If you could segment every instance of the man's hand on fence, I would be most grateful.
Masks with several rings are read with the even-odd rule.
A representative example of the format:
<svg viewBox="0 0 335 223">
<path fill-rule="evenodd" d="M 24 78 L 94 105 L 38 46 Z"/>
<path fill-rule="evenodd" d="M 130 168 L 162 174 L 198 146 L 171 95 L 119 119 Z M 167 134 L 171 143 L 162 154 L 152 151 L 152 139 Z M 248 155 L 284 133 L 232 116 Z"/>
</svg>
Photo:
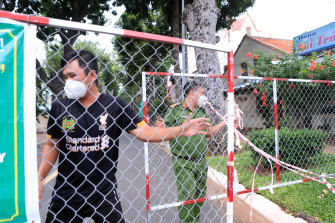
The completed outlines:
<svg viewBox="0 0 335 223">
<path fill-rule="evenodd" d="M 155 126 L 158 127 L 166 127 L 166 126 L 162 118 L 159 118 L 156 122 Z"/>
<path fill-rule="evenodd" d="M 191 112 L 190 114 L 185 121 L 181 126 L 182 132 L 181 131 L 181 136 L 191 136 L 199 134 L 205 135 L 206 134 L 208 129 L 211 125 L 208 118 L 203 118 L 191 119 L 193 114 Z M 206 130 L 207 131 L 202 131 L 202 130 Z"/>
</svg>

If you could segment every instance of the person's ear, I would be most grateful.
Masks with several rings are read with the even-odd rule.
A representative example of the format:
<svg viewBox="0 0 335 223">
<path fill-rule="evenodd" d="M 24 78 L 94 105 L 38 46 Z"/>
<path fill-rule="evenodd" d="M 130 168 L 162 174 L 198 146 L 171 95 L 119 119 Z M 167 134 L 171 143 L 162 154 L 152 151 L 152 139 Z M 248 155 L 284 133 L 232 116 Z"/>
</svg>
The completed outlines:
<svg viewBox="0 0 335 223">
<path fill-rule="evenodd" d="M 96 80 L 97 78 L 97 74 L 95 70 L 91 70 L 90 74 L 88 74 L 92 76 L 92 81 Z"/>
</svg>

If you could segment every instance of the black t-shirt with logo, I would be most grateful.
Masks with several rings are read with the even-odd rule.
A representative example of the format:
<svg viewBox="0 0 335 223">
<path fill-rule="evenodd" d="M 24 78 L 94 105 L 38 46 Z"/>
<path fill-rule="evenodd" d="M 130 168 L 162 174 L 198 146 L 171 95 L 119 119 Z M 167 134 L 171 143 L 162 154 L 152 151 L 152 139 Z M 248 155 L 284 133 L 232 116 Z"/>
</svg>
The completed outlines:
<svg viewBox="0 0 335 223">
<path fill-rule="evenodd" d="M 59 157 L 58 174 L 54 190 L 54 200 L 61 199 L 71 203 L 81 203 L 88 199 L 94 200 L 97 194 L 103 195 L 107 194 L 116 187 L 115 173 L 117 169 L 117 165 L 119 144 L 119 137 L 123 130 L 129 131 L 137 128 L 145 123 L 138 117 L 134 110 L 125 102 L 122 99 L 105 94 L 100 94 L 99 98 L 90 106 L 86 108 L 77 100 L 64 98 L 55 101 L 52 106 L 48 123 L 47 135 L 51 138 L 59 138 Z"/>
</svg>

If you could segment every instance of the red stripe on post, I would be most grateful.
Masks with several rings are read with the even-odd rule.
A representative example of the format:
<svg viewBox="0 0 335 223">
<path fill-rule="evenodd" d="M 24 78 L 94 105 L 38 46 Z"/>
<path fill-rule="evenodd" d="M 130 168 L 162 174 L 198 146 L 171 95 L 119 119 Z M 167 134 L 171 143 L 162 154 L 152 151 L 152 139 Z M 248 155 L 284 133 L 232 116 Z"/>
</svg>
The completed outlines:
<svg viewBox="0 0 335 223">
<path fill-rule="evenodd" d="M 234 66 L 233 55 L 234 57 L 233 53 L 233 49 L 232 51 L 228 53 L 228 93 L 233 93 L 234 91 Z"/>
<path fill-rule="evenodd" d="M 14 13 L 6 11 L 4 11 L 0 10 L 0 17 L 11 19 L 23 22 L 40 25 L 49 25 L 49 18 L 36 16 L 32 16 L 24 14 Z"/>
<path fill-rule="evenodd" d="M 276 102 L 274 105 L 274 125 L 276 130 L 278 131 L 279 129 L 279 124 L 278 109 L 278 105 Z M 276 177 L 277 183 L 280 183 L 280 167 L 278 163 L 276 163 Z M 278 153 L 276 158 L 279 160 L 279 155 Z"/>
<path fill-rule="evenodd" d="M 227 175 L 229 179 L 228 178 L 227 195 L 227 199 L 229 202 L 233 202 L 233 180 L 234 173 L 233 175 L 234 167 L 232 165 L 228 165 L 227 163 L 227 170 L 228 174 Z M 232 150 L 228 155 L 228 162 L 234 162 L 234 153 Z"/>
<path fill-rule="evenodd" d="M 231 151 L 228 156 L 228 161 L 230 162 L 234 162 L 234 152 Z"/>
<path fill-rule="evenodd" d="M 142 39 L 147 40 L 164 42 L 165 43 L 169 43 L 181 45 L 184 44 L 184 40 L 179 38 L 165 36 L 156 34 L 152 34 L 148 33 L 135 31 L 129 30 L 124 30 L 124 36 L 126 37 Z"/>
<path fill-rule="evenodd" d="M 150 197 L 150 193 L 149 180 L 149 176 L 150 175 L 146 174 L 146 193 L 147 207 L 147 212 L 150 211 L 150 200 L 149 202 Z"/>
<path fill-rule="evenodd" d="M 275 124 L 275 129 L 277 129 L 278 131 L 279 127 L 278 112 L 278 106 L 276 102 L 274 105 L 274 117 L 275 121 L 274 126 Z"/>
<path fill-rule="evenodd" d="M 145 101 L 143 104 L 143 114 L 144 118 L 143 116 L 145 122 L 148 123 L 147 116 L 147 104 Z"/>
<path fill-rule="evenodd" d="M 280 166 L 277 162 L 276 164 L 276 178 L 278 185 L 280 182 Z M 280 159 L 279 155 L 278 153 L 277 157 L 278 161 Z"/>
<path fill-rule="evenodd" d="M 229 180 L 228 183 L 229 181 L 228 185 L 227 190 L 227 198 L 228 202 L 233 202 L 233 174 L 234 168 L 232 166 L 228 166 L 227 168 Z"/>
</svg>

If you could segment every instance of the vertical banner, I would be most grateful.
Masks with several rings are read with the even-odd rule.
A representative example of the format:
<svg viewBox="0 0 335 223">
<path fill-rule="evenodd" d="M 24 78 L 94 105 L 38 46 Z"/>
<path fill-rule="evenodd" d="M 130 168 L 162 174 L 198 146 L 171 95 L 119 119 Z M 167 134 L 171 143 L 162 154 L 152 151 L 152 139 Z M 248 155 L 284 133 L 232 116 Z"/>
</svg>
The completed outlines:
<svg viewBox="0 0 335 223">
<path fill-rule="evenodd" d="M 0 19 L 0 81 L 1 85 L 0 92 L 0 192 L 0 222 L 40 222 L 38 203 L 37 168 L 36 123 L 35 106 L 36 89 L 35 80 L 35 60 L 36 26 L 5 19 Z"/>
</svg>

